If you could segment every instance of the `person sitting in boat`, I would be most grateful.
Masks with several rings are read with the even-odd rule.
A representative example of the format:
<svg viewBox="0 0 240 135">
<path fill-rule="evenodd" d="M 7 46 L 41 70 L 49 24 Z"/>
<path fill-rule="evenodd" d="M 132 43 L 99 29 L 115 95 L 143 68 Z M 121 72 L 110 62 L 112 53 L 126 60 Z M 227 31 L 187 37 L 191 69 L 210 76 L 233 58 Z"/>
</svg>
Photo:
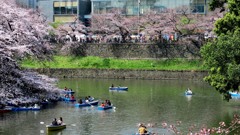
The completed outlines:
<svg viewBox="0 0 240 135">
<path fill-rule="evenodd" d="M 189 88 L 187 88 L 186 92 L 188 93 L 192 93 L 191 89 Z"/>
<path fill-rule="evenodd" d="M 75 99 L 74 95 L 71 95 L 71 100 L 74 100 Z"/>
<path fill-rule="evenodd" d="M 101 107 L 105 107 L 105 105 L 102 101 L 101 106 Z"/>
<path fill-rule="evenodd" d="M 95 99 L 93 97 L 89 96 L 88 97 L 89 102 L 93 101 Z"/>
<path fill-rule="evenodd" d="M 69 94 L 65 94 L 64 98 L 65 96 L 65 98 L 69 98 Z"/>
<path fill-rule="evenodd" d="M 79 99 L 78 103 L 81 104 L 83 103 L 82 99 Z"/>
<path fill-rule="evenodd" d="M 112 84 L 111 86 L 113 89 L 114 85 L 114 84 Z"/>
<path fill-rule="evenodd" d="M 141 123 L 139 126 L 138 133 L 140 135 L 144 135 L 148 132 L 146 126 Z"/>
<path fill-rule="evenodd" d="M 105 100 L 104 104 L 106 105 L 104 106 L 108 106 L 108 100 Z"/>
<path fill-rule="evenodd" d="M 65 86 L 64 90 L 66 91 L 68 88 Z"/>
<path fill-rule="evenodd" d="M 5 105 L 1 103 L 0 104 L 0 109 L 4 109 L 5 107 Z"/>
<path fill-rule="evenodd" d="M 88 103 L 89 101 L 88 97 L 85 97 L 85 103 Z"/>
<path fill-rule="evenodd" d="M 63 120 L 62 117 L 60 117 L 57 122 L 58 125 L 62 125 L 63 124 Z"/>
<path fill-rule="evenodd" d="M 55 117 L 53 121 L 52 120 L 52 125 L 56 125 L 54 126 L 58 125 L 58 123 Z"/>
<path fill-rule="evenodd" d="M 107 105 L 110 106 L 111 106 L 111 104 L 110 100 L 107 100 Z"/>
<path fill-rule="evenodd" d="M 39 105 L 38 104 L 34 104 L 33 108 L 34 107 L 35 108 L 39 108 Z"/>
</svg>

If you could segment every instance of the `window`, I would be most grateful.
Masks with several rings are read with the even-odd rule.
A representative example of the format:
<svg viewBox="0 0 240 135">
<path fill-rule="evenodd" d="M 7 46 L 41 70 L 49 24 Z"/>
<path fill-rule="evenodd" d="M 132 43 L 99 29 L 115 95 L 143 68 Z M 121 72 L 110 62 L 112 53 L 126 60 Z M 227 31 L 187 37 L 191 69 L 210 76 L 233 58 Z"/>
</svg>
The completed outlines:
<svg viewBox="0 0 240 135">
<path fill-rule="evenodd" d="M 65 15 L 67 14 L 71 15 L 72 14 L 77 14 L 77 3 L 76 1 L 68 2 L 64 1 L 66 2 L 61 2 L 55 1 L 53 5 L 54 5 L 54 14 L 59 14 L 57 15 L 61 14 Z"/>
<path fill-rule="evenodd" d="M 205 5 L 193 5 L 192 8 L 192 13 L 205 13 L 204 6 Z"/>
</svg>

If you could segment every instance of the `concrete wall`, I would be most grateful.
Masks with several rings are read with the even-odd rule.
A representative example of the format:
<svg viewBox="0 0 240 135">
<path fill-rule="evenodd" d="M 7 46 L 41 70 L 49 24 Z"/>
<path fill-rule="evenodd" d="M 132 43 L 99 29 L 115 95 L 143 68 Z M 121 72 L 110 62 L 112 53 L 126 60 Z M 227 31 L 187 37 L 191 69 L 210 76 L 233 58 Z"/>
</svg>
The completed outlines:
<svg viewBox="0 0 240 135">
<path fill-rule="evenodd" d="M 43 74 L 47 75 L 51 77 L 60 78 L 107 78 L 126 79 L 175 79 L 194 80 L 202 80 L 206 75 L 207 77 L 207 72 L 203 71 L 169 71 L 149 70 L 131 70 L 103 69 L 32 69 L 30 70 L 36 71 L 41 74 Z"/>
</svg>

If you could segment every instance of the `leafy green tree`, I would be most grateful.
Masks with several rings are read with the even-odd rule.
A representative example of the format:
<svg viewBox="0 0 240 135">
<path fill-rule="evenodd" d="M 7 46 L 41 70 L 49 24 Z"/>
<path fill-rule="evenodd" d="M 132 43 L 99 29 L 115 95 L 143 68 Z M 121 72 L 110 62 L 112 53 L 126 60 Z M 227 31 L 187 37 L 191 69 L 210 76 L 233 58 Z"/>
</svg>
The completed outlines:
<svg viewBox="0 0 240 135">
<path fill-rule="evenodd" d="M 233 32 L 237 29 L 240 28 L 240 1 L 238 0 L 227 0 L 227 7 L 228 10 L 224 17 L 216 21 L 215 25 L 215 29 L 214 30 L 217 35 L 224 34 L 226 34 L 228 32 Z M 223 6 L 226 1 L 226 0 L 213 0 L 210 4 L 210 9 L 215 9 L 215 8 Z M 217 5 L 214 5 L 215 4 Z"/>
<path fill-rule="evenodd" d="M 204 78 L 205 80 L 206 81 L 218 91 L 222 94 L 223 94 L 226 100 L 232 99 L 229 93 L 229 91 L 233 91 L 240 90 L 240 33 L 237 29 L 234 33 L 230 33 L 220 35 L 217 39 L 212 42 L 207 43 L 206 45 L 202 47 L 201 52 L 202 55 L 205 63 L 204 64 L 210 69 L 209 74 L 208 76 Z"/>
<path fill-rule="evenodd" d="M 214 10 L 217 8 L 221 8 L 222 10 L 221 11 L 225 10 L 224 6 L 225 2 L 226 4 L 228 0 L 211 0 L 209 3 L 209 9 L 213 11 Z"/>
</svg>

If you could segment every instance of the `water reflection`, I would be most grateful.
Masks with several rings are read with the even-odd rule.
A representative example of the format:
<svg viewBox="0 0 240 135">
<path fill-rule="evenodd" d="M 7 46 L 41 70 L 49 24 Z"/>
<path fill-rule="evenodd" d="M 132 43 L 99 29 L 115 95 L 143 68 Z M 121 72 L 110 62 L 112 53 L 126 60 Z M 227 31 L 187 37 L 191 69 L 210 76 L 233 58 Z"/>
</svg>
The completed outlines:
<svg viewBox="0 0 240 135">
<path fill-rule="evenodd" d="M 191 101 L 192 97 L 192 95 L 185 95 L 185 96 L 187 100 L 187 101 Z"/>
</svg>

